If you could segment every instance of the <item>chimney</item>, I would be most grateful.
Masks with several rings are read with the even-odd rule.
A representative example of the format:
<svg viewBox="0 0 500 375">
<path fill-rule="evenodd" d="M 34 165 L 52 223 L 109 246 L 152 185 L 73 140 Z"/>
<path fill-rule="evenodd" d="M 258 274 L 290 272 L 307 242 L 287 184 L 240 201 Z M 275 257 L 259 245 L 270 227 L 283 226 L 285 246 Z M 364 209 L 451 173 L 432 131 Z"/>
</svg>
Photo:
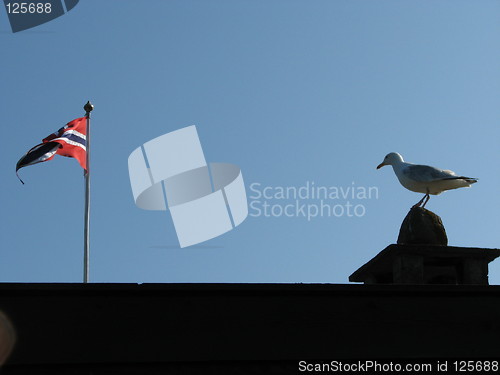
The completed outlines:
<svg viewBox="0 0 500 375">
<path fill-rule="evenodd" d="M 432 212 L 420 207 L 413 207 L 402 223 L 397 243 L 388 246 L 368 262 L 353 273 L 348 280 L 352 282 L 362 282 L 366 284 L 455 284 L 462 285 L 479 284 L 488 285 L 488 264 L 500 255 L 500 249 L 475 248 L 447 246 L 447 236 L 440 217 Z"/>
</svg>

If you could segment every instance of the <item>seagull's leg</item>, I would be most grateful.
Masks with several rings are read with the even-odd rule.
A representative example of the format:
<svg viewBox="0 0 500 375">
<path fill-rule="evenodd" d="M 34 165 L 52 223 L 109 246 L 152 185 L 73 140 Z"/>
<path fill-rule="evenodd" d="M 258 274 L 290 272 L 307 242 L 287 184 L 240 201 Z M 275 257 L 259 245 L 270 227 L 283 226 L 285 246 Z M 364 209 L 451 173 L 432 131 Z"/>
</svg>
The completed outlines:
<svg viewBox="0 0 500 375">
<path fill-rule="evenodd" d="M 427 187 L 426 191 L 427 189 L 427 192 L 425 196 L 424 197 L 425 200 L 422 206 L 423 209 L 428 201 L 429 201 L 430 197 L 429 193 L 429 189 Z"/>
<path fill-rule="evenodd" d="M 427 193 L 420 201 L 415 204 L 412 208 L 420 207 L 420 206 L 424 200 L 428 195 Z"/>
<path fill-rule="evenodd" d="M 427 198 L 424 203 L 423 202 L 422 208 L 424 208 L 426 204 L 429 200 L 430 199 L 430 195 L 428 193 L 423 197 L 426 198 Z"/>
</svg>

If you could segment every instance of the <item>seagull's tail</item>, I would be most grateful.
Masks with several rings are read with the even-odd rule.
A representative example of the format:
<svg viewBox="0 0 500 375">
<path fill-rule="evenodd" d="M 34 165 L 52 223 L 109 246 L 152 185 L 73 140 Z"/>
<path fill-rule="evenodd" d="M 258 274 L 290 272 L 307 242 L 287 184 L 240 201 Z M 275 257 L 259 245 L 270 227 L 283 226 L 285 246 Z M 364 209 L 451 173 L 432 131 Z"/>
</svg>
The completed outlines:
<svg viewBox="0 0 500 375">
<path fill-rule="evenodd" d="M 472 184 L 478 182 L 478 180 L 477 178 L 473 178 L 462 176 L 454 176 L 452 177 L 444 178 L 444 180 L 463 180 L 470 184 Z"/>
</svg>

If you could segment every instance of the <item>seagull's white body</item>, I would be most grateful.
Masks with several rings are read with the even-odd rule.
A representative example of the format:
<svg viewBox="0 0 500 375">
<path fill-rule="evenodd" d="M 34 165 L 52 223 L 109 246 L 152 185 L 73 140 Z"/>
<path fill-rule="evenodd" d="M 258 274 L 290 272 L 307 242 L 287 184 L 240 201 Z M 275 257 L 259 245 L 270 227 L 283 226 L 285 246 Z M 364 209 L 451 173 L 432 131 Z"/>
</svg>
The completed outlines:
<svg viewBox="0 0 500 375">
<path fill-rule="evenodd" d="M 384 160 L 377 168 L 378 169 L 386 165 L 391 165 L 401 185 L 411 191 L 427 194 L 417 205 L 423 202 L 426 197 L 428 198 L 429 194 L 438 195 L 444 191 L 464 187 L 470 187 L 473 183 L 477 182 L 477 179 L 463 176 L 456 175 L 453 171 L 440 169 L 430 166 L 424 165 L 420 165 L 404 162 L 403 157 L 397 153 L 389 153 Z"/>
</svg>

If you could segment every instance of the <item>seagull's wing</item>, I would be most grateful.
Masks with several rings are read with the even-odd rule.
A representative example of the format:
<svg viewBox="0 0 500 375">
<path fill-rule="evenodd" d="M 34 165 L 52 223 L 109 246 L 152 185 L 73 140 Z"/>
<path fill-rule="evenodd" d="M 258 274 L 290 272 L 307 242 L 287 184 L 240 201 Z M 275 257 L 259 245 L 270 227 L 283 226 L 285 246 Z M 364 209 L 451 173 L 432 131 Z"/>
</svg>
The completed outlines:
<svg viewBox="0 0 500 375">
<path fill-rule="evenodd" d="M 469 177 L 461 176 L 456 175 L 456 173 L 450 170 L 442 170 L 431 166 L 410 164 L 405 167 L 402 171 L 403 175 L 410 179 L 414 181 L 421 182 L 427 182 L 447 180 L 463 180 L 470 184 L 477 182 L 478 179 Z"/>
<path fill-rule="evenodd" d="M 413 165 L 413 164 L 405 167 L 402 172 L 406 177 L 414 181 L 423 182 L 427 182 L 440 180 L 453 179 L 459 179 L 463 178 L 456 175 L 453 171 L 447 170 L 442 170 L 431 166 L 423 165 Z"/>
</svg>

